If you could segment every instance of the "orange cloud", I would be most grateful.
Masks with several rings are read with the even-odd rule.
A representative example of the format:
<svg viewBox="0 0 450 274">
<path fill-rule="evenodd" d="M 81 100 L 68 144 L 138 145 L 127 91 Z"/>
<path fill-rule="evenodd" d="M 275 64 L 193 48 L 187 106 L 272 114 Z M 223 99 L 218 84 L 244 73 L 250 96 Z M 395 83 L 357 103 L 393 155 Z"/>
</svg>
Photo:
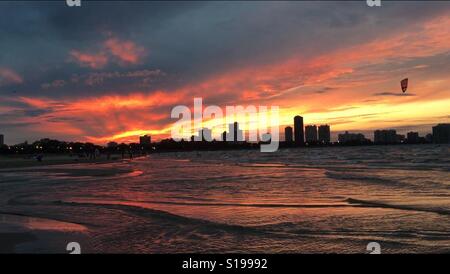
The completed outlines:
<svg viewBox="0 0 450 274">
<path fill-rule="evenodd" d="M 76 140 L 81 140 L 102 143 L 109 141 L 137 141 L 140 134 L 165 134 L 169 131 L 164 129 L 168 124 L 171 107 L 179 102 L 184 100 L 185 94 L 181 92 L 168 93 L 163 91 L 159 91 L 149 94 L 142 92 L 134 92 L 128 95 L 109 95 L 98 97 L 92 97 L 73 100 L 57 100 L 45 98 L 21 97 L 8 99 L 24 103 L 33 109 L 44 110 L 40 116 L 16 118 L 17 121 L 39 124 L 32 129 L 40 132 L 45 132 L 45 136 L 58 133 L 68 135 L 73 134 L 78 136 Z M 161 107 L 166 110 L 160 112 Z"/>
<path fill-rule="evenodd" d="M 137 46 L 134 42 L 130 41 L 122 41 L 116 38 L 111 38 L 104 42 L 106 48 L 109 50 L 112 55 L 118 58 L 121 62 L 126 63 L 135 64 L 139 62 L 141 57 L 146 53 L 143 47 Z"/>
<path fill-rule="evenodd" d="M 109 38 L 103 43 L 102 48 L 98 53 L 92 54 L 87 53 L 83 53 L 77 50 L 70 51 L 70 55 L 73 60 L 82 66 L 90 67 L 94 69 L 99 69 L 104 67 L 111 60 L 116 62 L 122 65 L 131 64 L 135 64 L 139 63 L 141 58 L 145 56 L 146 50 L 142 47 L 135 44 L 134 42 L 126 40 L 120 40 L 117 38 Z"/>
<path fill-rule="evenodd" d="M 72 50 L 69 55 L 78 63 L 82 66 L 86 66 L 94 69 L 98 69 L 102 68 L 108 63 L 108 59 L 107 57 L 104 53 L 92 54 L 82 53 L 76 50 Z"/>
</svg>

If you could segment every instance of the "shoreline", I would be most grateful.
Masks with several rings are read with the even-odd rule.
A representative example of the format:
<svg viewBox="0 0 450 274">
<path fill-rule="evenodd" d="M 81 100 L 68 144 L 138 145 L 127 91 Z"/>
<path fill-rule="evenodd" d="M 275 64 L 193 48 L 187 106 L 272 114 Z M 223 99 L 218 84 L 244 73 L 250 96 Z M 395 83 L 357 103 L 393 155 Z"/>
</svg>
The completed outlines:
<svg viewBox="0 0 450 274">
<path fill-rule="evenodd" d="M 33 158 L 32 155 L 16 155 L 12 156 L 8 155 L 0 155 L 0 170 L 20 168 L 35 167 L 41 167 L 59 165 L 82 164 L 99 164 L 112 163 L 127 160 L 132 160 L 140 158 L 146 156 L 136 156 L 132 158 L 122 158 L 120 154 L 115 155 L 111 155 L 111 159 L 107 159 L 105 155 L 95 159 L 80 158 L 73 156 L 62 154 L 49 154 L 44 156 L 43 160 L 40 162 Z"/>
<path fill-rule="evenodd" d="M 83 245 L 89 252 L 88 229 L 86 226 L 74 223 L 52 219 L 5 212 L 0 212 L 0 241 L 3 245 L 0 245 L 0 254 L 11 254 L 54 253 L 70 253 L 66 249 L 66 245 L 74 239 L 83 243 Z"/>
<path fill-rule="evenodd" d="M 122 161 L 127 161 L 149 156 L 153 154 L 157 155 L 169 153 L 192 152 L 222 151 L 256 150 L 258 150 L 258 147 L 232 147 L 225 149 L 199 149 L 195 150 L 183 149 L 172 149 L 158 150 L 152 153 L 145 155 L 137 155 L 132 158 L 126 157 L 122 158 L 122 154 L 112 154 L 109 159 L 103 154 L 99 157 L 95 159 L 84 158 L 80 158 L 74 155 L 54 153 L 44 154 L 44 159 L 40 162 L 35 159 L 33 154 L 0 155 L 0 170 L 19 168 L 38 167 L 58 165 L 81 164 L 99 164 L 112 163 Z M 292 149 L 307 149 L 328 148 L 330 149 L 339 148 L 371 147 L 378 146 L 392 147 L 407 146 L 445 146 L 449 144 L 399 144 L 385 145 L 368 144 L 364 145 L 341 145 L 319 146 L 286 147 L 284 146 L 280 147 L 279 150 Z"/>
<path fill-rule="evenodd" d="M 37 238 L 33 233 L 29 232 L 9 232 L 1 233 L 0 231 L 0 241 L 3 245 L 0 245 L 0 254 L 10 254 L 15 253 L 16 247 L 21 244 L 31 242 L 33 242 L 37 240 Z"/>
</svg>

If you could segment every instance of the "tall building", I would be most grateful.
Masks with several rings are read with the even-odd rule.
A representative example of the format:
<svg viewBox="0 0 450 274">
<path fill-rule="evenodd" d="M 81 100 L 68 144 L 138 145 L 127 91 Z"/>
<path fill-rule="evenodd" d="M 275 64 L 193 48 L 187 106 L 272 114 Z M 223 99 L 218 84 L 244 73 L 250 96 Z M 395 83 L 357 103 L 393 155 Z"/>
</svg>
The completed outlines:
<svg viewBox="0 0 450 274">
<path fill-rule="evenodd" d="M 433 138 L 433 142 L 436 143 L 450 143 L 450 124 L 439 124 L 433 127 L 432 126 Z"/>
<path fill-rule="evenodd" d="M 240 141 L 244 141 L 243 132 L 243 131 L 239 129 L 239 125 L 238 122 L 234 122 L 233 124 L 229 124 L 229 133 L 226 139 L 234 142 Z"/>
<path fill-rule="evenodd" d="M 140 136 L 139 140 L 140 145 L 150 145 L 151 143 L 151 136 L 147 135 L 143 135 L 145 136 Z"/>
<path fill-rule="evenodd" d="M 396 130 L 390 129 L 392 130 L 376 130 L 374 133 L 374 142 L 380 144 L 392 144 L 397 143 L 398 138 L 397 137 Z"/>
<path fill-rule="evenodd" d="M 239 126 L 238 122 L 234 122 L 233 125 L 233 140 L 235 141 L 239 140 L 238 139 Z"/>
<path fill-rule="evenodd" d="M 303 121 L 303 117 L 299 116 L 295 116 L 294 119 L 294 132 L 295 144 L 298 145 L 303 145 L 304 143 L 304 134 Z"/>
<path fill-rule="evenodd" d="M 305 138 L 307 143 L 316 143 L 318 139 L 317 126 L 315 125 L 309 125 L 305 127 Z"/>
<path fill-rule="evenodd" d="M 318 128 L 318 138 L 319 142 L 324 143 L 330 143 L 331 139 L 330 126 L 328 125 L 320 125 Z"/>
<path fill-rule="evenodd" d="M 2 134 L 0 134 L 0 146 L 3 146 L 4 144 L 4 135 Z"/>
<path fill-rule="evenodd" d="M 405 141 L 405 135 L 400 134 L 396 134 L 396 143 L 404 143 Z"/>
<path fill-rule="evenodd" d="M 290 143 L 294 142 L 293 141 L 293 131 L 292 127 L 289 126 L 285 128 L 285 142 Z"/>
<path fill-rule="evenodd" d="M 204 129 L 199 130 L 199 136 L 200 136 L 202 141 L 207 141 L 209 142 L 213 140 L 212 137 L 212 132 L 211 130 L 207 128 L 202 128 Z"/>
<path fill-rule="evenodd" d="M 407 135 L 407 142 L 410 143 L 418 143 L 420 139 L 419 138 L 419 133 L 417 132 L 408 132 Z"/>
<path fill-rule="evenodd" d="M 359 133 L 350 133 L 347 131 L 344 132 L 346 133 L 340 134 L 338 136 L 338 142 L 341 144 L 356 144 L 365 143 L 369 141 L 370 140 L 367 140 L 363 134 Z"/>
</svg>

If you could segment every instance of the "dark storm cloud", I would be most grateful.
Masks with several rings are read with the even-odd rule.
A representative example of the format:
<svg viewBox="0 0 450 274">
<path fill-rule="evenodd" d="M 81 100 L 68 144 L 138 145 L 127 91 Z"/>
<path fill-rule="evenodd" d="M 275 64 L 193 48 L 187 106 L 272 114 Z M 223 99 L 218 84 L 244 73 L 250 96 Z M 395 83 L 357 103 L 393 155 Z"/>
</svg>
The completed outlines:
<svg viewBox="0 0 450 274">
<path fill-rule="evenodd" d="M 54 122 L 58 123 L 60 122 L 81 123 L 85 122 L 85 120 L 80 118 L 74 117 L 55 117 L 50 115 L 46 117 L 46 120 L 49 122 Z"/>
<path fill-rule="evenodd" d="M 0 64 L 18 72 L 25 80 L 23 84 L 14 86 L 19 94 L 28 94 L 55 97 L 71 97 L 109 93 L 116 83 L 94 88 L 77 85 L 60 86 L 57 92 L 42 91 L 36 88 L 59 79 L 66 81 L 74 75 L 92 73 L 91 69 L 68 62 L 69 51 L 76 49 L 82 52 L 95 53 L 101 49 L 101 44 L 111 35 L 120 39 L 129 40 L 146 48 L 149 53 L 138 65 L 124 67 L 111 63 L 101 70 L 107 72 L 118 71 L 122 73 L 132 70 L 162 70 L 167 76 L 166 80 L 147 83 L 146 90 L 171 89 L 187 84 L 195 83 L 216 74 L 239 67 L 264 65 L 279 61 L 296 54 L 300 57 L 308 58 L 332 50 L 375 38 L 438 14 L 443 11 L 442 5 L 415 2 L 406 4 L 388 2 L 379 10 L 368 8 L 363 1 L 347 3 L 339 2 L 330 3 L 290 2 L 149 2 L 85 2 L 82 8 L 67 8 L 61 0 L 56 2 L 24 3 L 2 2 L 0 12 L 0 36 L 9 38 L 0 44 Z M 119 88 L 119 92 L 127 93 L 126 89 Z M 0 94 L 4 94 L 8 90 L 2 89 Z M 135 81 L 136 86 L 141 82 Z"/>
<path fill-rule="evenodd" d="M 20 119 L 34 118 L 42 116 L 53 113 L 66 105 L 62 103 L 54 103 L 50 102 L 44 107 L 39 107 L 31 104 L 25 101 L 21 98 L 8 98 L 0 97 L 0 109 L 3 107 L 7 107 L 9 110 L 0 112 L 1 118 L 4 121 L 14 121 Z"/>
<path fill-rule="evenodd" d="M 40 123 L 38 122 L 0 122 L 0 128 L 5 129 L 21 128 L 25 128 L 30 126 L 37 125 Z"/>
<path fill-rule="evenodd" d="M 138 42 L 145 33 L 135 33 L 141 26 L 148 27 L 150 32 L 180 12 L 184 12 L 202 5 L 202 3 L 174 2 L 170 3 L 152 2 L 116 2 L 112 3 L 100 2 L 86 2 L 81 9 L 67 8 L 62 1 L 36 3 L 28 2 L 6 3 L 0 2 L 0 36 L 7 38 L 0 43 L 0 52 L 8 54 L 0 54 L 0 65 L 13 69 L 23 76 L 26 82 L 17 89 L 20 94 L 27 94 L 38 95 L 37 87 L 45 83 L 49 83 L 57 79 L 68 79 L 74 74 L 86 74 L 92 71 L 88 68 L 81 68 L 76 64 L 67 62 L 70 50 L 76 49 L 94 53 L 111 33 L 122 39 L 131 39 Z M 58 97 L 80 95 L 91 93 L 91 89 L 86 91 L 78 86 L 74 87 L 69 86 L 60 94 L 43 94 L 41 95 Z M 144 62 L 141 66 L 147 68 L 156 66 Z M 122 68 L 109 67 L 105 70 L 114 71 Z M 2 88 L 0 94 L 6 93 Z M 124 72 L 129 68 L 123 68 Z"/>
<path fill-rule="evenodd" d="M 31 117 L 36 117 L 49 113 L 53 112 L 52 111 L 51 109 L 44 109 L 34 108 L 36 109 L 32 109 L 24 110 L 23 112 L 24 116 Z"/>
</svg>

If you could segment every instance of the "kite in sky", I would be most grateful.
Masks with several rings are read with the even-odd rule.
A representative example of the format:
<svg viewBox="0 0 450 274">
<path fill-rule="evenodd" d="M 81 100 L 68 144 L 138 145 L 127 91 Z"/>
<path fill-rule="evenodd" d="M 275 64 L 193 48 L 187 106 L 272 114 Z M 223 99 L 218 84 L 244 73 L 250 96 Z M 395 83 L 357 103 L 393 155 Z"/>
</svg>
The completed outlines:
<svg viewBox="0 0 450 274">
<path fill-rule="evenodd" d="M 408 78 L 406 78 L 401 81 L 401 86 L 403 93 L 405 93 L 408 87 Z"/>
</svg>

